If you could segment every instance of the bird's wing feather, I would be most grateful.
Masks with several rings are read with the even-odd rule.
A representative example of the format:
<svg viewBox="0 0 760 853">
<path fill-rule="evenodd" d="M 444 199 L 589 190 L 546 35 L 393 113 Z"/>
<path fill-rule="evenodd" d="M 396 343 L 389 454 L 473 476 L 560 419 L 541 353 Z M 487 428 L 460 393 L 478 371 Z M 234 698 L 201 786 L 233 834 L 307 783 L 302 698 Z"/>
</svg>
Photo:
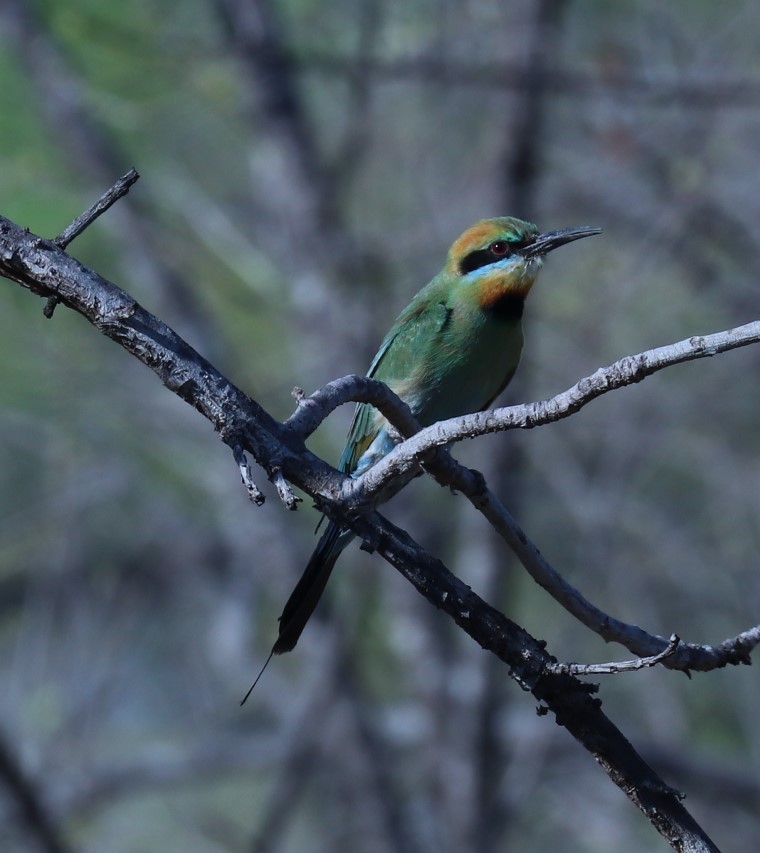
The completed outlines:
<svg viewBox="0 0 760 853">
<path fill-rule="evenodd" d="M 440 328 L 446 321 L 446 314 L 435 300 L 431 300 L 429 289 L 435 281 L 417 295 L 397 319 L 392 328 L 383 340 L 367 372 L 367 377 L 376 377 L 385 381 L 394 380 L 403 380 L 409 377 L 395 375 L 387 369 L 394 360 L 395 351 L 401 347 L 410 346 L 410 338 L 416 338 L 421 326 L 435 325 Z M 339 463 L 339 470 L 345 473 L 351 473 L 356 467 L 358 462 L 377 435 L 379 429 L 376 409 L 369 404 L 362 404 L 357 405 L 349 430 L 346 444 Z"/>
</svg>

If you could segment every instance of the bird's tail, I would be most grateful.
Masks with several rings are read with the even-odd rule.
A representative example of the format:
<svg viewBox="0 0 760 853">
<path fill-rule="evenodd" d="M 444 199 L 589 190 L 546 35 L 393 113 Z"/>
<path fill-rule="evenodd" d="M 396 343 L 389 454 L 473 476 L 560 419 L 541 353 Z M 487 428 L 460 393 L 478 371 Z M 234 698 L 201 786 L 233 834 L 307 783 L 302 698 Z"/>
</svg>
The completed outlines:
<svg viewBox="0 0 760 853">
<path fill-rule="evenodd" d="M 272 651 L 275 655 L 291 651 L 297 643 L 303 630 L 321 597 L 339 555 L 353 537 L 351 533 L 340 527 L 331 521 L 318 543 L 301 577 L 285 605 L 282 614 L 279 618 L 279 634 Z"/>
</svg>

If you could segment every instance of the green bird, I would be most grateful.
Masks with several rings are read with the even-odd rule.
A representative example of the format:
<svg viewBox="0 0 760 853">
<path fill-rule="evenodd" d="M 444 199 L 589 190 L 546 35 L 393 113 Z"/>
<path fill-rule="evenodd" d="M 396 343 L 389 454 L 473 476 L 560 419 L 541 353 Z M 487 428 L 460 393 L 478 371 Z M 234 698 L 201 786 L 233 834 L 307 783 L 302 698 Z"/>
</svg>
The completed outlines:
<svg viewBox="0 0 760 853">
<path fill-rule="evenodd" d="M 387 384 L 408 405 L 422 426 L 487 408 L 511 381 L 519 362 L 523 345 L 522 318 L 525 300 L 534 283 L 547 253 L 569 242 L 601 232 L 597 227 L 575 227 L 540 234 L 535 225 L 510 216 L 483 220 L 470 227 L 451 245 L 444 268 L 416 295 L 389 330 L 371 364 L 367 375 Z M 271 653 L 280 655 L 293 649 L 319 600 L 340 553 L 353 538 L 353 533 L 330 521 L 279 619 L 279 634 Z M 387 420 L 370 404 L 359 404 L 356 408 L 338 468 L 357 478 L 394 447 Z"/>
</svg>

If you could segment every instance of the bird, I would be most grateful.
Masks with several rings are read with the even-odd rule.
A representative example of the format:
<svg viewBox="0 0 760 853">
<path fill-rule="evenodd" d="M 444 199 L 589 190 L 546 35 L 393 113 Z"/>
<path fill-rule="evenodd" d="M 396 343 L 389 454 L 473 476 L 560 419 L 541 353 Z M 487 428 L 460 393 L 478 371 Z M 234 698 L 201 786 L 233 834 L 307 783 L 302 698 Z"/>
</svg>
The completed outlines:
<svg viewBox="0 0 760 853">
<path fill-rule="evenodd" d="M 452 243 L 441 271 L 421 289 L 394 322 L 372 361 L 367 375 L 383 382 L 407 404 L 422 427 L 441 420 L 487 409 L 509 384 L 518 366 L 523 346 L 522 318 L 526 299 L 548 253 L 565 244 L 600 233 L 601 229 L 587 226 L 566 228 L 543 233 L 532 223 L 510 216 L 479 220 Z M 351 531 L 330 520 L 279 618 L 279 632 L 269 657 L 291 651 L 296 645 L 325 588 L 340 553 L 354 537 Z M 393 448 L 398 438 L 379 411 L 367 403 L 357 405 L 338 467 L 342 473 L 358 478 Z"/>
</svg>

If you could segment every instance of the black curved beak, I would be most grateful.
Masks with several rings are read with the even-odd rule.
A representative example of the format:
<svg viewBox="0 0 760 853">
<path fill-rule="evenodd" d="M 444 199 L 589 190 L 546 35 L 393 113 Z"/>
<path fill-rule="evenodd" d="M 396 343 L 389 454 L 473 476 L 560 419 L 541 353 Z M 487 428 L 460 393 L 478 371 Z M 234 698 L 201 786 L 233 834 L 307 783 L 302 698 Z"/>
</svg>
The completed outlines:
<svg viewBox="0 0 760 853">
<path fill-rule="evenodd" d="M 532 243 L 521 250 L 521 254 L 527 258 L 543 256 L 561 246 L 579 239 L 601 233 L 602 229 L 588 226 L 581 226 L 551 231 L 538 235 Z"/>
</svg>

